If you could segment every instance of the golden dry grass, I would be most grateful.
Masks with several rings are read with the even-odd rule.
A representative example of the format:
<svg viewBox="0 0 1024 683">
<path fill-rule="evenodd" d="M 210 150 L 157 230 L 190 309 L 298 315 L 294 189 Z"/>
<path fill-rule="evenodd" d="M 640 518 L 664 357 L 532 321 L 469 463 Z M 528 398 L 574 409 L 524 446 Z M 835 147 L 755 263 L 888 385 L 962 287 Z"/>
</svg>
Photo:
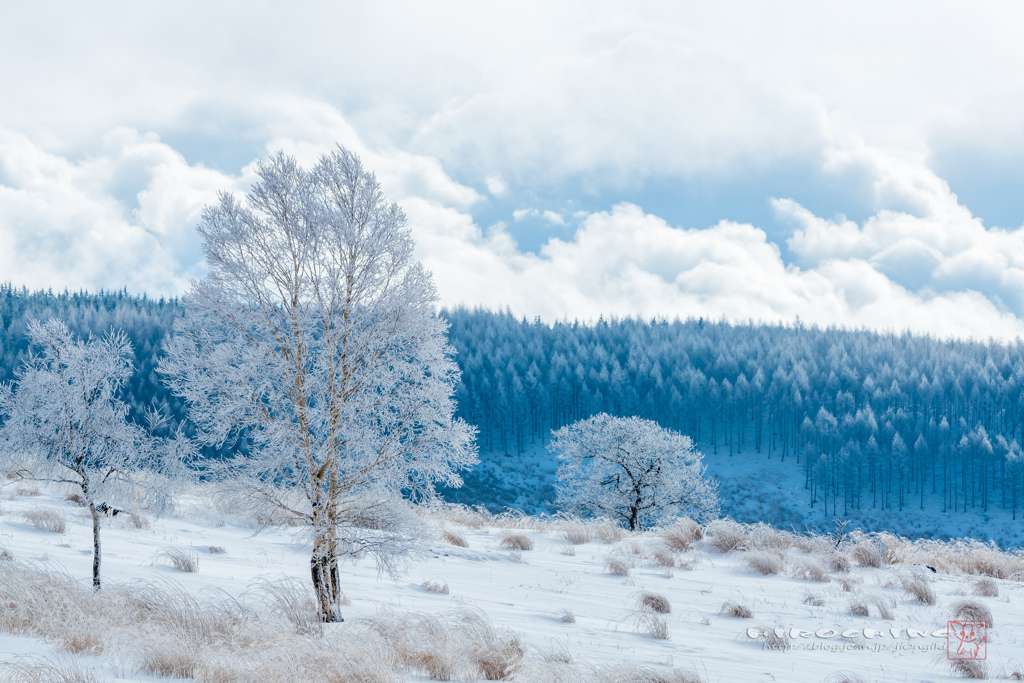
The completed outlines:
<svg viewBox="0 0 1024 683">
<path fill-rule="evenodd" d="M 778 574 L 784 571 L 785 567 L 785 560 L 783 554 L 777 551 L 763 550 L 747 552 L 743 557 L 743 563 L 747 565 L 750 569 L 764 575 L 771 575 Z"/>
<path fill-rule="evenodd" d="M 994 621 L 990 610 L 984 603 L 974 600 L 966 599 L 962 599 L 953 602 L 949 608 L 950 619 L 961 621 L 984 621 L 990 629 L 994 626 Z"/>
<path fill-rule="evenodd" d="M 468 548 L 469 544 L 463 535 L 450 530 L 443 530 L 440 537 L 446 542 L 457 547 Z"/>
<path fill-rule="evenodd" d="M 754 617 L 754 613 L 749 608 L 734 601 L 726 601 L 720 609 L 719 614 L 723 616 L 748 619 Z"/>
<path fill-rule="evenodd" d="M 422 587 L 429 592 L 447 595 L 451 592 L 448 585 L 446 582 L 436 582 L 427 580 L 422 583 Z"/>
<path fill-rule="evenodd" d="M 703 532 L 700 526 L 693 520 L 687 517 L 683 517 L 664 529 L 659 530 L 658 534 L 668 549 L 673 552 L 681 552 L 690 550 L 695 542 L 703 538 Z"/>
<path fill-rule="evenodd" d="M 67 520 L 63 511 L 55 507 L 41 506 L 36 506 L 27 510 L 24 514 L 26 522 L 37 529 L 51 533 L 64 534 L 67 530 Z"/>
<path fill-rule="evenodd" d="M 666 614 L 671 613 L 671 604 L 666 596 L 644 591 L 636 595 L 636 601 L 638 608 L 650 610 L 660 614 Z"/>
<path fill-rule="evenodd" d="M 999 597 L 999 588 L 997 583 L 992 578 L 986 577 L 982 577 L 975 581 L 972 586 L 972 594 L 987 597 Z"/>
<path fill-rule="evenodd" d="M 918 603 L 928 605 L 934 605 L 936 602 L 936 597 L 931 587 L 928 582 L 924 577 L 904 576 L 901 580 L 902 587 L 906 593 L 915 599 Z"/>
<path fill-rule="evenodd" d="M 790 575 L 795 578 L 803 580 L 825 583 L 830 581 L 831 577 L 826 567 L 816 560 L 812 559 L 803 559 L 794 563 L 790 571 Z"/>
<path fill-rule="evenodd" d="M 615 576 L 621 576 L 626 577 L 630 576 L 631 571 L 631 567 L 627 559 L 614 555 L 610 555 L 605 558 L 604 564 L 607 572 Z"/>
<path fill-rule="evenodd" d="M 626 619 L 638 632 L 645 633 L 658 640 L 670 640 L 670 629 L 668 620 L 658 613 L 648 609 L 641 609 L 631 613 Z"/>
<path fill-rule="evenodd" d="M 199 560 L 198 553 L 192 548 L 187 549 L 168 547 L 159 552 L 155 558 L 155 562 L 166 561 L 179 571 L 189 573 L 194 573 L 198 572 L 199 566 Z"/>
<path fill-rule="evenodd" d="M 708 524 L 706 530 L 706 539 L 718 552 L 726 553 L 746 548 L 747 538 L 744 526 L 730 519 L 719 519 Z"/>
<path fill-rule="evenodd" d="M 512 532 L 503 533 L 499 542 L 499 546 L 504 549 L 519 551 L 528 551 L 533 549 L 534 543 L 532 539 L 524 534 Z"/>
</svg>

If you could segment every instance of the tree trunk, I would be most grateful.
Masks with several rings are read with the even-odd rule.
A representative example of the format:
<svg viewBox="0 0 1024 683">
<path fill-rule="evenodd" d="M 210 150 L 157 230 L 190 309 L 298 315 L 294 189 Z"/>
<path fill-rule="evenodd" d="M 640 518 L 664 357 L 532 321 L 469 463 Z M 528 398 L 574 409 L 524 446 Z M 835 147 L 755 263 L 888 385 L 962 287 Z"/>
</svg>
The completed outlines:
<svg viewBox="0 0 1024 683">
<path fill-rule="evenodd" d="M 322 529 L 314 540 L 311 562 L 311 572 L 313 584 L 318 603 L 318 616 L 322 623 L 342 622 L 343 619 L 338 608 L 340 594 L 337 549 L 337 541 L 334 534 L 334 529 L 332 525 L 327 529 Z"/>
<path fill-rule="evenodd" d="M 629 526 L 629 530 L 632 532 L 636 531 L 638 527 L 639 507 L 638 505 L 634 505 L 630 507 L 630 516 L 628 520 Z"/>
<path fill-rule="evenodd" d="M 89 506 L 93 523 L 93 548 L 94 552 L 93 563 L 93 587 L 97 590 L 101 589 L 100 569 L 101 557 L 100 534 L 100 517 L 94 502 L 90 501 Z"/>
</svg>

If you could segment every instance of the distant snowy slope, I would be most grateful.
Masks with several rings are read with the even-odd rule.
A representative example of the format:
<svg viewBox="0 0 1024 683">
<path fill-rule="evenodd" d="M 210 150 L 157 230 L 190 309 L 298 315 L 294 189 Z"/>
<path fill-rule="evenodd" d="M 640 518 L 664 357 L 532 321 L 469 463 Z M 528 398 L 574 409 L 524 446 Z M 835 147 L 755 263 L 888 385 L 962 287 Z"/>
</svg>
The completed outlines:
<svg viewBox="0 0 1024 683">
<path fill-rule="evenodd" d="M 535 653 L 561 653 L 581 666 L 621 664 L 693 669 L 703 682 L 760 681 L 818 682 L 839 671 L 853 671 L 866 681 L 958 681 L 947 670 L 945 629 L 952 605 L 976 589 L 976 577 L 908 565 L 828 569 L 827 541 L 807 539 L 804 551 L 764 531 L 739 531 L 749 550 L 722 553 L 714 545 L 735 531 L 727 526 L 675 553 L 660 535 L 617 536 L 607 527 L 591 527 L 592 540 L 575 545 L 566 540 L 566 528 L 527 519 L 506 520 L 447 514 L 430 517 L 435 532 L 445 529 L 466 541 L 462 548 L 433 537 L 406 576 L 395 582 L 380 578 L 370 559 L 359 560 L 343 567 L 342 586 L 351 604 L 343 609 L 346 622 L 327 627 L 342 636 L 365 619 L 380 619 L 381 612 L 441 614 L 456 609 L 480 609 L 494 626 L 518 633 L 537 668 L 544 660 Z M 206 497 L 181 500 L 177 516 L 153 520 L 147 529 L 112 521 L 106 533 L 104 568 L 111 583 L 143 580 L 137 590 L 167 590 L 178 584 L 202 602 L 224 592 L 245 602 L 256 578 L 308 580 L 308 552 L 291 528 L 255 533 Z M 89 575 L 89 529 L 79 510 L 52 491 L 18 494 L 8 487 L 3 492 L 0 541 L 9 559 L 0 560 L 0 578 L 24 563 L 62 568 L 85 584 Z M 993 581 L 999 597 L 973 597 L 993 613 L 986 664 L 991 675 L 1023 672 L 1019 660 L 1024 648 L 1024 585 L 1020 578 Z M 62 655 L 36 638 L 0 634 L 0 663 L 32 653 L 46 657 L 69 657 L 101 680 L 160 681 L 138 672 L 137 663 L 152 634 L 139 632 L 133 648 L 84 656 Z M 25 512 L 41 505 L 60 509 L 70 523 L 66 534 L 43 532 L 25 522 Z M 177 572 L 160 554 L 167 548 L 183 549 L 199 556 L 197 573 Z M 936 595 L 935 605 L 921 604 L 904 590 L 905 580 L 917 577 Z M 501 541 L 507 533 L 521 534 L 533 542 L 530 550 L 504 550 Z M 671 611 L 660 615 L 640 608 L 645 592 L 664 599 Z M 525 665 L 511 680 L 552 680 Z M 732 606 L 747 608 L 754 615 L 748 619 L 719 614 Z M 651 624 L 661 624 L 669 637 L 663 641 L 650 635 Z M 777 576 L 756 570 L 774 556 Z M 448 587 L 447 595 L 424 589 L 427 582 Z M 869 616 L 853 616 L 851 606 L 865 604 Z M 403 680 L 426 680 L 425 675 L 409 669 Z M 811 580 L 814 566 L 822 569 L 824 582 Z M 596 674 L 582 679 L 626 682 L 627 678 L 598 678 Z M 885 607 L 893 612 L 889 619 L 878 615 Z M 846 562 L 859 555 L 847 547 Z M 782 638 L 764 636 L 779 628 Z M 789 649 L 772 649 L 775 641 Z"/>
</svg>

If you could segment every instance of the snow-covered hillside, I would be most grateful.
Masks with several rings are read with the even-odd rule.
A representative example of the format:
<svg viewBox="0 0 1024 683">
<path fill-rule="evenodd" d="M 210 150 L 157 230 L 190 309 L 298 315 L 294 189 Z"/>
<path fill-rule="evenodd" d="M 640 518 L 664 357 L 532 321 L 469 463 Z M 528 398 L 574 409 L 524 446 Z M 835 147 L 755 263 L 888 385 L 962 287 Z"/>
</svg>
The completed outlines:
<svg viewBox="0 0 1024 683">
<path fill-rule="evenodd" d="M 833 528 L 836 517 L 851 521 L 851 528 L 859 527 L 867 531 L 888 531 L 912 538 L 955 538 L 968 536 L 986 541 L 993 540 L 1002 547 L 1024 547 L 1024 512 L 993 506 L 985 513 L 980 508 L 943 510 L 941 499 L 925 496 L 922 509 L 917 498 L 909 501 L 903 510 L 866 507 L 844 510 L 841 503 L 836 511 L 829 505 L 827 512 L 820 499 L 813 506 L 803 467 L 792 458 L 784 462 L 748 451 L 730 456 L 724 449 L 715 454 L 708 443 L 698 443 L 710 476 L 718 480 L 722 514 L 747 523 L 764 521 L 780 528 L 825 532 Z M 518 456 L 482 451 L 480 464 L 463 474 L 467 485 L 462 489 L 444 490 L 447 499 L 473 505 L 482 504 L 497 512 L 509 506 L 536 514 L 557 512 L 554 506 L 557 460 L 544 446 L 534 446 Z"/>
<path fill-rule="evenodd" d="M 283 653 L 351 646 L 369 633 L 413 636 L 427 632 L 423 615 L 447 615 L 437 624 L 463 629 L 468 618 L 500 642 L 513 643 L 505 675 L 513 680 L 636 681 L 936 681 L 957 679 L 948 668 L 945 626 L 957 601 L 974 601 L 992 612 L 986 664 L 990 676 L 1024 673 L 1024 558 L 981 548 L 915 545 L 891 539 L 847 539 L 840 554 L 831 553 L 829 538 L 784 535 L 772 530 L 718 522 L 701 531 L 689 525 L 631 536 L 608 525 L 519 517 L 493 517 L 451 509 L 424 514 L 430 534 L 425 551 L 398 582 L 380 576 L 370 558 L 344 565 L 345 623 L 327 625 L 325 635 L 302 634 L 301 600 L 289 617 L 271 587 L 308 590 L 309 552 L 297 528 L 256 531 L 205 494 L 179 500 L 176 515 L 157 519 L 111 518 L 104 530 L 104 592 L 112 596 L 140 592 L 172 601 L 190 596 L 221 614 L 228 596 L 252 619 L 248 638 L 260 628 L 277 628 Z M 34 586 L 52 585 L 54 569 L 68 572 L 86 597 L 91 567 L 91 529 L 81 510 L 57 492 L 10 484 L 0 500 L 0 598 L 0 680 L 54 680 L 38 673 L 45 661 L 92 676 L 72 680 L 167 680 L 143 671 L 158 650 L 153 642 L 173 643 L 172 634 L 121 623 L 108 604 L 101 625 L 60 602 L 51 608 L 34 635 L 10 635 L 13 623 L 32 634 L 26 620 Z M 268 646 L 245 660 L 240 637 L 223 644 L 213 638 L 195 645 L 196 677 L 217 680 L 269 680 L 251 673 L 273 648 Z M 320 660 L 280 656 L 284 680 L 357 680 L 342 675 L 329 679 L 307 667 Z M 428 680 L 430 668 L 390 653 L 378 661 L 396 662 L 398 680 Z M 40 530 L 27 519 L 43 508 L 67 521 L 65 533 Z M 998 596 L 980 596 L 977 571 L 1008 577 L 992 581 Z M 199 564 L 195 573 L 178 571 L 171 561 L 175 549 Z M 217 648 L 235 653 L 230 665 L 251 675 L 231 678 Z M 59 635 L 64 621 L 75 627 L 78 640 Z M 926 597 L 930 588 L 936 603 L 920 603 L 909 590 Z M 485 675 L 456 669 L 453 675 L 471 680 Z M 437 647 L 463 647 L 455 637 Z M 878 550 L 881 567 L 869 566 Z M 650 608 L 667 606 L 664 615 Z"/>
</svg>

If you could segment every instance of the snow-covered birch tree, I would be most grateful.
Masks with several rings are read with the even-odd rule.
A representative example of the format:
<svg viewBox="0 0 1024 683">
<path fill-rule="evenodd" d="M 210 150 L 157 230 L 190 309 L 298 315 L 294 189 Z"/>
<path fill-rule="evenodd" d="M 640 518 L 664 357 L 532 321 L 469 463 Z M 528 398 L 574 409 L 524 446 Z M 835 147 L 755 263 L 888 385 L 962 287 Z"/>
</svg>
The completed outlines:
<svg viewBox="0 0 1024 683">
<path fill-rule="evenodd" d="M 348 552 L 371 551 L 384 569 L 390 570 L 404 532 L 393 514 L 398 494 L 432 497 L 434 483 L 460 486 L 458 470 L 476 462 L 473 428 L 454 417 L 453 390 L 460 377 L 447 340 L 447 323 L 434 313 L 436 295 L 430 276 L 413 256 L 413 242 L 402 209 L 385 198 L 376 179 L 352 153 L 340 147 L 307 171 L 282 152 L 257 166 L 259 179 L 243 201 L 227 193 L 205 211 L 199 225 L 209 272 L 184 298 L 189 315 L 178 323 L 161 369 L 173 391 L 186 399 L 200 438 L 213 446 L 244 439 L 245 451 L 224 464 L 221 473 L 253 506 L 308 524 L 312 535 L 311 575 L 322 621 L 339 620 L 339 558 Z"/>
<path fill-rule="evenodd" d="M 113 332 L 99 339 L 77 340 L 62 322 L 52 319 L 44 323 L 31 322 L 27 331 L 38 353 L 31 354 L 13 382 L 0 385 L 0 415 L 7 417 L 0 433 L 0 462 L 0 469 L 13 468 L 22 478 L 43 482 L 67 484 L 76 488 L 91 512 L 93 528 L 93 586 L 101 588 L 100 568 L 101 564 L 100 528 L 103 505 L 122 508 L 130 506 L 129 495 L 136 491 L 131 478 L 143 463 L 161 460 L 175 449 L 151 439 L 145 430 L 127 419 L 128 406 L 117 397 L 119 390 L 132 374 L 131 346 L 123 332 Z"/>
<path fill-rule="evenodd" d="M 717 484 L 706 478 L 701 453 L 695 450 L 689 437 L 661 427 L 653 421 L 635 417 L 621 418 L 602 413 L 552 431 L 553 440 L 549 447 L 563 463 L 558 469 L 557 503 L 582 514 L 600 514 L 623 520 L 631 530 L 643 529 L 670 514 L 688 514 L 699 520 L 718 515 Z"/>
</svg>

